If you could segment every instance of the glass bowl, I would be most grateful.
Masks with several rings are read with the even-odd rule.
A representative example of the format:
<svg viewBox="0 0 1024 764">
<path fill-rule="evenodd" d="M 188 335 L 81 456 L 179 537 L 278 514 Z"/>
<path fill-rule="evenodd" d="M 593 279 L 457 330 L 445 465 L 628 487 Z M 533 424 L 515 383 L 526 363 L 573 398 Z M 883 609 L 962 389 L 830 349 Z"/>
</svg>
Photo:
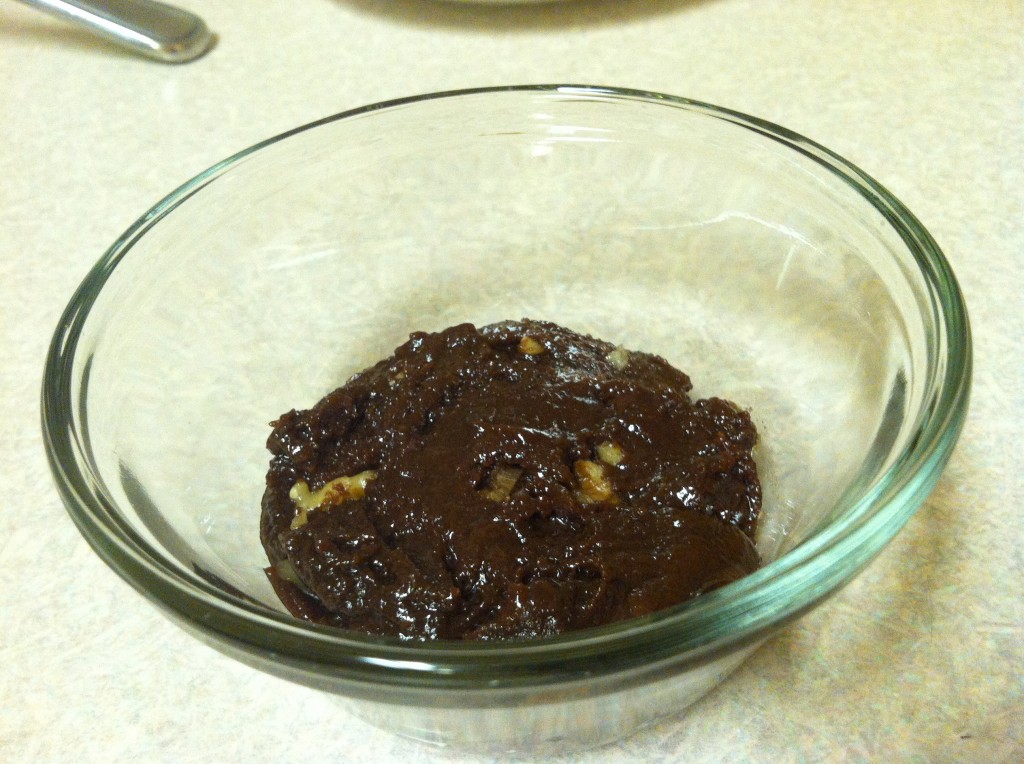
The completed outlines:
<svg viewBox="0 0 1024 764">
<path fill-rule="evenodd" d="M 253 667 L 345 697 L 357 715 L 410 737 L 477 750 L 548 753 L 604 743 L 684 708 L 713 687 L 776 630 L 827 599 L 868 563 L 902 527 L 934 485 L 961 429 L 969 397 L 971 348 L 964 304 L 950 268 L 932 238 L 904 206 L 870 177 L 821 146 L 769 123 L 709 105 L 660 94 L 581 86 L 528 86 L 443 93 L 373 105 L 307 125 L 243 151 L 199 175 L 152 208 L 103 256 L 70 301 L 49 350 L 43 388 L 43 429 L 55 480 L 71 516 L 95 551 L 135 588 L 198 638 Z M 549 320 L 628 347 L 660 354 L 693 377 L 696 395 L 719 394 L 750 410 L 762 438 L 757 453 L 765 493 L 758 543 L 765 567 L 728 586 L 654 615 L 557 637 L 515 642 L 407 643 L 310 625 L 288 616 L 268 585 L 258 532 L 270 420 L 293 407 L 304 408 L 403 342 L 411 331 L 524 317 Z"/>
</svg>

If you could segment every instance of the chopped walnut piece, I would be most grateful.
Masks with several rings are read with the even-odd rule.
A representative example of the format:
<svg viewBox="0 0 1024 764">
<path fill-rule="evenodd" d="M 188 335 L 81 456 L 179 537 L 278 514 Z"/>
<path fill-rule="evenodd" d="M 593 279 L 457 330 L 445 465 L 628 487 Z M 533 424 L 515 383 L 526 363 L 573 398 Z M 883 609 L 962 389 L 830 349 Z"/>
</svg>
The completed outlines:
<svg viewBox="0 0 1024 764">
<path fill-rule="evenodd" d="M 622 347 L 617 347 L 605 356 L 615 369 L 620 370 L 624 369 L 629 362 L 630 358 L 630 354 L 629 351 Z"/>
<path fill-rule="evenodd" d="M 595 451 L 597 456 L 600 461 L 612 466 L 617 465 L 624 459 L 625 453 L 621 447 L 615 443 L 610 441 L 604 441 L 596 446 Z"/>
<path fill-rule="evenodd" d="M 301 585 L 301 581 L 291 561 L 287 559 L 283 559 L 274 563 L 273 567 L 278 576 L 284 580 L 297 585 Z"/>
<path fill-rule="evenodd" d="M 521 340 L 518 347 L 519 351 L 527 355 L 536 355 L 544 353 L 546 349 L 544 345 L 541 342 L 534 338 L 529 336 L 524 336 Z"/>
<path fill-rule="evenodd" d="M 522 468 L 506 466 L 498 466 L 491 474 L 488 483 L 481 493 L 487 498 L 494 501 L 500 502 L 509 498 L 514 487 L 522 472 Z"/>
<path fill-rule="evenodd" d="M 305 480 L 299 480 L 291 488 L 289 495 L 298 512 L 290 524 L 293 530 L 308 523 L 308 512 L 320 509 L 325 505 L 332 506 L 340 504 L 345 501 L 363 498 L 367 484 L 375 479 L 378 474 L 373 470 L 367 470 L 351 476 L 343 476 L 328 482 L 316 491 L 311 492 Z"/>
<path fill-rule="evenodd" d="M 590 504 L 606 502 L 615 504 L 618 500 L 611 482 L 607 476 L 605 466 L 601 463 L 588 460 L 579 460 L 574 463 L 574 472 L 579 482 L 576 496 L 583 504 Z"/>
</svg>

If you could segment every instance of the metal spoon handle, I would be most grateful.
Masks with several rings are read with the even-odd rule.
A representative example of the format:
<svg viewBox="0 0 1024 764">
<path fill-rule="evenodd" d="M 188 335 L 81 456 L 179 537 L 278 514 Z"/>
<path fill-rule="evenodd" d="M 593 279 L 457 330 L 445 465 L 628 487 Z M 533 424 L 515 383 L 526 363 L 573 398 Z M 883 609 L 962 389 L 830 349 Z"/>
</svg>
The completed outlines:
<svg viewBox="0 0 1024 764">
<path fill-rule="evenodd" d="M 184 63 L 199 57 L 213 45 L 214 37 L 200 17 L 182 9 L 150 0 L 20 0 L 27 4 L 90 29 L 103 37 L 152 59 L 168 63 Z"/>
</svg>

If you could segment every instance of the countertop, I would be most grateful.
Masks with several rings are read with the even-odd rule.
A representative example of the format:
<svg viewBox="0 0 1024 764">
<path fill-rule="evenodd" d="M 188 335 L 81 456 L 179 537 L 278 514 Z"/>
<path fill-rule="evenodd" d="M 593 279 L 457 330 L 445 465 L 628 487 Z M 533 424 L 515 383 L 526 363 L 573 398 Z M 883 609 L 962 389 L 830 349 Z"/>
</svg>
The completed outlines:
<svg viewBox="0 0 1024 764">
<path fill-rule="evenodd" d="M 971 412 L 958 447 L 938 486 L 901 534 L 863 574 L 828 603 L 772 639 L 716 690 L 683 715 L 626 740 L 564 761 L 820 761 L 1007 762 L 1024 760 L 1024 456 L 1024 300 L 1024 5 L 1016 0 L 789 0 L 598 0 L 510 7 L 406 0 L 187 0 L 220 37 L 212 52 L 192 64 L 168 66 L 140 59 L 14 2 L 0 3 L 0 379 L 3 513 L 0 517 L 0 761 L 235 761 L 474 761 L 400 739 L 359 722 L 331 697 L 261 674 L 206 647 L 174 626 L 102 564 L 75 530 L 54 490 L 41 443 L 38 400 L 45 350 L 60 314 L 85 272 L 128 226 L 163 195 L 223 157 L 299 124 L 375 101 L 439 90 L 487 85 L 568 82 L 631 87 L 691 97 L 768 119 L 827 145 L 880 180 L 913 210 L 945 250 L 965 293 L 974 330 L 976 364 Z"/>
</svg>

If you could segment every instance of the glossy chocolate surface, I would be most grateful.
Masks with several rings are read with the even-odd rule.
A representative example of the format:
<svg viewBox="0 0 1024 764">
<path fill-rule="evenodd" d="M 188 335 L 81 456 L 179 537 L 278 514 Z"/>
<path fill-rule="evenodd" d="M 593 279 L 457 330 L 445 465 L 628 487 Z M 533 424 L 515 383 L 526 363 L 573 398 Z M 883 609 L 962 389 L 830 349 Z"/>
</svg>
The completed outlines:
<svg viewBox="0 0 1024 764">
<path fill-rule="evenodd" d="M 263 502 L 261 537 L 272 566 L 267 572 L 283 602 L 295 616 L 343 628 L 410 639 L 500 639 L 550 635 L 650 613 L 694 597 L 754 571 L 760 562 L 752 541 L 760 505 L 760 487 L 752 454 L 757 435 L 747 412 L 717 398 L 690 401 L 690 378 L 654 355 L 628 351 L 552 324 L 524 320 L 477 328 L 465 323 L 435 334 L 416 333 L 389 358 L 359 374 L 307 411 L 290 411 L 277 420 L 267 445 L 273 455 Z"/>
</svg>

